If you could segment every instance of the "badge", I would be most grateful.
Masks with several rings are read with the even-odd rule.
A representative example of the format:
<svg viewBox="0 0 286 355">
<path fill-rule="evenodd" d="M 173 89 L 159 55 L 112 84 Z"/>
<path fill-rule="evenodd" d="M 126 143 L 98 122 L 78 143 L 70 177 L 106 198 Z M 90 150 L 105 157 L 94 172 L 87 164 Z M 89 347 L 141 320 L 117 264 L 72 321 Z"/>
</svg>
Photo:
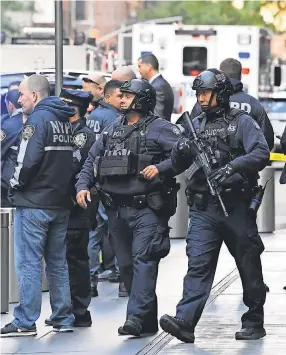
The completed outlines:
<svg viewBox="0 0 286 355">
<path fill-rule="evenodd" d="M 24 126 L 22 133 L 22 139 L 24 140 L 28 140 L 32 137 L 35 132 L 35 127 L 31 125 L 28 125 Z"/>
<path fill-rule="evenodd" d="M 4 131 L 2 130 L 0 130 L 0 142 L 2 142 L 6 137 L 6 135 Z"/>
<path fill-rule="evenodd" d="M 237 126 L 232 124 L 230 124 L 228 128 L 228 131 L 231 132 L 235 132 L 237 128 Z"/>
<path fill-rule="evenodd" d="M 73 141 L 74 139 L 74 143 L 80 148 L 81 148 L 86 144 L 87 140 L 87 134 L 85 133 L 79 133 L 75 135 Z"/>
<path fill-rule="evenodd" d="M 173 133 L 179 136 L 181 133 L 180 129 L 177 127 L 173 127 L 172 129 Z"/>
</svg>

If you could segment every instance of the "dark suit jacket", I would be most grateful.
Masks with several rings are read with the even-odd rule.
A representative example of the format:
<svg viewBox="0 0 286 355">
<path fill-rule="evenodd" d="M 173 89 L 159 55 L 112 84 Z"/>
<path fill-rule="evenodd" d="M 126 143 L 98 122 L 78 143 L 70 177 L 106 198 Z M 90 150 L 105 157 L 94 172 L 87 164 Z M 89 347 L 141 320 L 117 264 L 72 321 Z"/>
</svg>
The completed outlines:
<svg viewBox="0 0 286 355">
<path fill-rule="evenodd" d="M 155 115 L 165 119 L 169 121 L 171 120 L 171 115 L 173 111 L 174 101 L 174 96 L 173 91 L 170 85 L 162 76 L 163 75 L 159 75 L 152 83 L 152 85 L 155 89 L 156 91 L 156 106 L 154 112 Z"/>
</svg>

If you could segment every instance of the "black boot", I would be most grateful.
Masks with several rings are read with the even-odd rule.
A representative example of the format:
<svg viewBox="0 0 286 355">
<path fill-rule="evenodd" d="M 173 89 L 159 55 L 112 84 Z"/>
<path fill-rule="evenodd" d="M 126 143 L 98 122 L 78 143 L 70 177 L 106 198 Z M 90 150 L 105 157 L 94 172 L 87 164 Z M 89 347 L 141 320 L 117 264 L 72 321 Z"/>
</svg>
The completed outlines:
<svg viewBox="0 0 286 355">
<path fill-rule="evenodd" d="M 85 311 L 87 312 L 83 315 L 74 314 L 75 318 L 73 325 L 75 327 L 90 327 L 92 324 L 91 316 L 89 311 Z"/>
<path fill-rule="evenodd" d="M 268 285 L 265 284 L 265 288 L 266 292 L 270 292 L 270 290 L 268 286 Z"/>
<path fill-rule="evenodd" d="M 127 297 L 129 296 L 125 286 L 123 282 L 120 282 L 119 285 L 119 290 L 118 297 Z"/>
<path fill-rule="evenodd" d="M 284 286 L 283 289 L 286 290 L 286 286 Z"/>
<path fill-rule="evenodd" d="M 157 324 L 153 325 L 155 326 L 148 326 L 143 325 L 141 334 L 153 334 L 157 333 L 159 329 Z M 120 326 L 118 329 L 118 334 L 124 336 L 131 335 L 128 332 L 123 329 L 123 326 Z"/>
<path fill-rule="evenodd" d="M 141 323 L 137 320 L 132 318 L 128 318 L 130 319 L 127 319 L 122 328 L 123 332 L 128 334 L 120 334 L 123 335 L 127 335 L 140 336 L 142 332 L 142 327 Z M 118 330 L 118 334 L 119 332 L 119 331 L 121 327 Z"/>
<path fill-rule="evenodd" d="M 243 328 L 239 331 L 235 333 L 235 339 L 238 340 L 256 340 L 266 336 L 266 332 L 264 328 L 262 327 L 260 328 L 247 327 Z"/>
<path fill-rule="evenodd" d="M 91 297 L 98 297 L 97 282 L 98 281 L 92 281 L 91 284 Z"/>
<path fill-rule="evenodd" d="M 163 330 L 168 333 L 174 336 L 183 342 L 188 343 L 193 343 L 195 339 L 194 332 L 194 331 L 191 327 L 184 319 L 175 317 L 172 317 L 166 314 L 160 318 L 160 325 Z"/>
</svg>

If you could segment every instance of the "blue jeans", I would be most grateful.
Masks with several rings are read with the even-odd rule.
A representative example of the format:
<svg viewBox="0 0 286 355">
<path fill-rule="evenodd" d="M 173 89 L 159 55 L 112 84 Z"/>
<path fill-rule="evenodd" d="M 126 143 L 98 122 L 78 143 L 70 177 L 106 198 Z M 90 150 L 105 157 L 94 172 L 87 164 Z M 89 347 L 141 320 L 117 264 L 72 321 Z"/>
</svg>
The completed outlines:
<svg viewBox="0 0 286 355">
<path fill-rule="evenodd" d="M 42 258 L 44 257 L 46 264 L 46 274 L 49 285 L 52 314 L 51 319 L 59 325 L 72 325 L 74 320 L 71 307 L 71 301 L 68 268 L 66 258 L 66 235 L 69 215 L 69 211 L 65 209 L 52 210 L 44 209 L 36 209 L 17 207 L 16 210 L 14 224 L 14 238 L 15 266 L 17 274 L 20 294 L 20 301 L 14 310 L 14 324 L 23 327 L 29 327 L 33 326 L 40 315 L 42 298 Z"/>
<path fill-rule="evenodd" d="M 108 232 L 108 226 L 107 217 L 105 213 L 105 210 L 101 202 L 100 202 L 97 215 L 96 217 L 97 221 L 97 227 L 94 231 L 90 231 L 89 236 L 89 243 L 88 247 L 89 259 L 90 272 L 91 282 L 97 281 L 100 266 L 99 253 L 101 249 L 101 246 L 103 238 Z"/>
<path fill-rule="evenodd" d="M 89 243 L 88 247 L 90 271 L 91 283 L 97 281 L 100 267 L 99 253 L 101 249 L 103 238 L 107 235 L 108 231 L 108 218 L 106 214 L 105 209 L 101 202 L 100 202 L 97 215 L 96 217 L 97 221 L 97 227 L 94 231 L 90 231 L 89 236 Z M 117 272 L 119 273 L 119 268 L 118 263 L 115 257 L 115 267 Z"/>
</svg>

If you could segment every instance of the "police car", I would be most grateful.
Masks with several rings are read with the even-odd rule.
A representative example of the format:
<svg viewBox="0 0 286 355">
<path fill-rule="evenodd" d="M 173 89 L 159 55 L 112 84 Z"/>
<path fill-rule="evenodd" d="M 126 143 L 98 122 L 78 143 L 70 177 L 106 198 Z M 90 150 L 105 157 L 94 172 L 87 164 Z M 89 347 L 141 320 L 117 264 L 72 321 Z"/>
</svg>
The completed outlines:
<svg viewBox="0 0 286 355">
<path fill-rule="evenodd" d="M 5 95 L 11 82 L 16 81 L 22 81 L 24 78 L 24 76 L 29 76 L 33 74 L 38 74 L 45 75 L 48 79 L 51 85 L 51 90 L 52 88 L 51 94 L 54 95 L 55 81 L 55 69 L 45 69 L 41 70 L 31 71 L 26 72 L 22 72 L 4 73 L 0 75 L 1 87 L 1 116 L 7 113 L 5 102 Z M 63 87 L 67 88 L 76 89 L 82 89 L 82 81 L 83 77 L 87 76 L 92 72 L 88 71 L 81 72 L 70 70 L 63 70 Z M 111 74 L 104 72 L 93 71 L 92 73 L 97 73 L 104 76 L 108 82 L 111 78 Z"/>
</svg>

